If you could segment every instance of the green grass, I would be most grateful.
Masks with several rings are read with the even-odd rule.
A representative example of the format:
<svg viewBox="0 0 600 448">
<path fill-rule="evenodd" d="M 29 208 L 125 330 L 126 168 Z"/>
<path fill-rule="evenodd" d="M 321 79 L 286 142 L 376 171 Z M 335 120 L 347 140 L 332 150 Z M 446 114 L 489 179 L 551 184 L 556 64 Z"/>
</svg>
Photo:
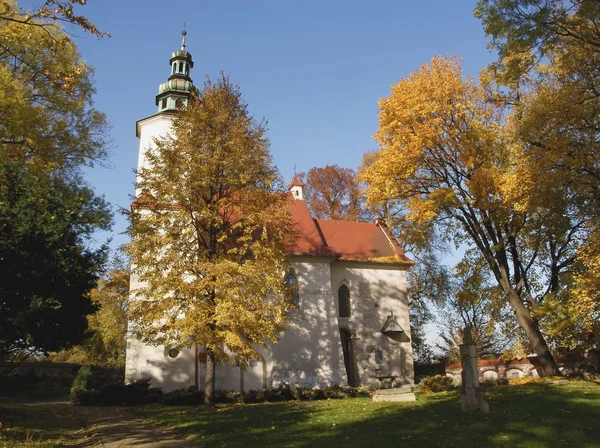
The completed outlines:
<svg viewBox="0 0 600 448">
<path fill-rule="evenodd" d="M 315 447 L 405 447 L 560 447 L 583 448 L 600 447 L 600 386 L 594 382 L 575 381 L 562 384 L 538 383 L 497 387 L 486 392 L 491 409 L 489 414 L 469 414 L 461 412 L 457 391 L 419 396 L 415 403 L 376 403 L 364 398 L 310 402 L 296 402 L 250 405 L 220 405 L 215 412 L 208 412 L 199 407 L 173 407 L 154 405 L 136 409 L 137 413 L 173 429 L 190 440 L 194 446 L 235 447 L 242 446 Z"/>
<path fill-rule="evenodd" d="M 171 428 L 190 442 L 190 446 L 233 447 L 275 446 L 280 447 L 462 447 L 558 447 L 583 448 L 600 447 L 600 384 L 588 381 L 571 381 L 562 384 L 540 383 L 496 387 L 486 391 L 491 410 L 489 414 L 469 414 L 461 412 L 458 391 L 418 396 L 418 401 L 411 403 L 373 403 L 369 398 L 361 398 L 308 402 L 295 402 L 249 405 L 222 405 L 212 412 L 205 411 L 201 407 L 152 405 L 134 408 L 75 407 L 65 402 L 52 401 L 50 395 L 39 401 L 42 391 L 23 396 L 0 397 L 0 446 L 51 447 L 73 442 L 74 432 L 109 414 L 120 422 L 139 417 L 151 419 L 150 427 Z"/>
</svg>

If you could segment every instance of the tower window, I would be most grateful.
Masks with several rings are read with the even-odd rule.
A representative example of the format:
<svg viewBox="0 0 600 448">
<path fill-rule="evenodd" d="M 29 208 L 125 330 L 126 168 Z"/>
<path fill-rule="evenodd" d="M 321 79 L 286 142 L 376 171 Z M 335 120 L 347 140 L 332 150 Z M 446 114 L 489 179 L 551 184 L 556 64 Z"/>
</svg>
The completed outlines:
<svg viewBox="0 0 600 448">
<path fill-rule="evenodd" d="M 300 300 L 299 294 L 298 281 L 296 277 L 293 273 L 289 273 L 285 278 L 284 282 L 289 291 L 291 295 L 291 299 L 293 308 L 299 308 Z"/>
<path fill-rule="evenodd" d="M 179 73 L 183 73 L 183 62 L 179 62 Z"/>
<path fill-rule="evenodd" d="M 341 285 L 338 290 L 338 295 L 339 317 L 342 318 L 346 318 L 350 317 L 350 295 L 348 287 L 345 285 Z"/>
<path fill-rule="evenodd" d="M 184 99 L 182 98 L 177 98 L 175 103 L 176 107 L 176 108 L 180 108 L 184 106 Z"/>
<path fill-rule="evenodd" d="M 166 99 L 162 99 L 161 104 L 161 108 L 163 109 L 167 108 L 167 99 L 165 98 Z"/>
</svg>

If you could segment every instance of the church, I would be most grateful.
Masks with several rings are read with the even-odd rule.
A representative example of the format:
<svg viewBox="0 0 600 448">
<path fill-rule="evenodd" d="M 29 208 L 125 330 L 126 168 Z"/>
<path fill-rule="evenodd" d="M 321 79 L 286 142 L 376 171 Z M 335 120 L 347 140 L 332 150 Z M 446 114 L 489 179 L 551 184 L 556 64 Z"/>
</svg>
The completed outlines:
<svg viewBox="0 0 600 448">
<path fill-rule="evenodd" d="M 289 187 L 291 213 L 297 237 L 288 254 L 290 269 L 281 279 L 293 290 L 294 309 L 290 310 L 288 329 L 267 349 L 259 348 L 259 359 L 251 361 L 245 370 L 231 363 L 217 364 L 215 388 L 243 391 L 273 387 L 285 384 L 312 388 L 339 385 L 383 387 L 397 387 L 414 384 L 413 364 L 406 284 L 406 274 L 414 262 L 407 258 L 395 238 L 382 222 L 349 222 L 313 218 L 303 198 L 303 184 L 295 177 Z M 204 383 L 206 355 L 201 347 L 150 346 L 136 339 L 134 325 L 130 322 L 127 337 L 125 377 L 127 381 L 148 377 L 152 378 L 152 385 L 168 391 Z M 136 134 L 139 139 L 139 154 L 138 169 L 146 166 L 144 155 L 155 139 L 168 133 L 178 108 L 186 106 L 190 96 L 198 91 L 191 78 L 192 54 L 186 50 L 184 30 L 181 48 L 171 54 L 169 79 L 160 85 L 156 99 L 157 113 L 136 122 Z M 130 282 L 132 291 L 139 285 L 133 274 Z"/>
</svg>

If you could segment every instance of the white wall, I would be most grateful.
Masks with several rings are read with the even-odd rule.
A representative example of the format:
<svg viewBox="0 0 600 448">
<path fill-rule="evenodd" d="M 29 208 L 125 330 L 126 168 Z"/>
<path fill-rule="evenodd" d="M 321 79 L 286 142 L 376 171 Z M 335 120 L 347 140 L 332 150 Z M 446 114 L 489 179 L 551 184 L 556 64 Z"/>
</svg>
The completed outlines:
<svg viewBox="0 0 600 448">
<path fill-rule="evenodd" d="M 307 387 L 324 387 L 335 384 L 346 384 L 346 378 L 335 306 L 330 287 L 330 259 L 313 257 L 294 257 L 290 262 L 299 283 L 300 295 L 300 309 L 290 311 L 290 325 L 277 344 L 273 345 L 270 353 L 266 357 L 271 382 L 275 386 L 281 383 L 295 384 Z"/>
<path fill-rule="evenodd" d="M 376 384 L 376 375 L 394 375 L 398 384 L 414 384 L 414 374 L 406 289 L 406 270 L 395 266 L 377 265 L 361 262 L 333 262 L 331 272 L 331 288 L 334 293 L 336 310 L 338 305 L 337 292 L 341 284 L 346 284 L 350 289 L 351 312 L 350 318 L 339 318 L 339 327 L 348 329 L 352 333 L 354 357 L 361 385 Z M 382 328 L 392 311 L 397 321 L 404 330 L 403 334 L 393 338 L 381 333 Z M 381 350 L 382 359 L 378 359 L 377 350 Z"/>
<path fill-rule="evenodd" d="M 174 116 L 171 114 L 163 114 L 165 113 L 155 115 L 139 121 L 137 124 L 139 132 L 139 144 L 138 171 L 142 168 L 148 168 L 146 158 L 146 152 L 150 146 L 154 146 L 154 138 L 160 136 L 167 136 L 170 132 Z M 136 197 L 141 193 L 136 185 Z M 136 184 L 138 183 L 138 179 L 136 177 Z"/>
</svg>

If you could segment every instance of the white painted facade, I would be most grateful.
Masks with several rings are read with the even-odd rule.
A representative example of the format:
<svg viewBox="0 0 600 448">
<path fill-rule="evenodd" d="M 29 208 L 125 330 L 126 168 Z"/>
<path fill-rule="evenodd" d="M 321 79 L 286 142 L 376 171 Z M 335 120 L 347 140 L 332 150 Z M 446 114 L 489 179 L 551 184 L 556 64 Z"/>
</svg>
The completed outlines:
<svg viewBox="0 0 600 448">
<path fill-rule="evenodd" d="M 305 257 L 291 256 L 290 263 L 300 285 L 300 306 L 289 314 L 289 328 L 282 333 L 278 342 L 270 345 L 269 350 L 259 349 L 262 359 L 253 361 L 245 371 L 229 363 L 216 366 L 216 389 L 247 390 L 278 386 L 283 383 L 307 387 L 324 387 L 336 384 L 348 385 L 349 379 L 345 364 L 340 330 L 347 330 L 351 337 L 350 358 L 349 362 L 357 385 L 378 385 L 378 377 L 393 376 L 396 385 L 414 384 L 413 364 L 406 287 L 405 270 L 391 265 L 373 266 L 373 263 L 340 261 L 325 257 Z M 153 347 L 136 340 L 132 326 L 127 342 L 126 380 L 151 377 L 154 386 L 162 387 L 166 391 L 196 385 L 195 348 L 182 349 L 174 359 L 169 356 L 168 347 Z M 349 318 L 339 318 L 337 291 L 343 283 L 350 289 L 351 314 Z M 392 311 L 404 332 L 397 337 L 391 337 L 380 332 L 386 320 Z M 198 384 L 204 384 L 205 364 L 199 347 Z M 136 288 L 136 281 L 132 277 L 132 288 Z"/>
</svg>

